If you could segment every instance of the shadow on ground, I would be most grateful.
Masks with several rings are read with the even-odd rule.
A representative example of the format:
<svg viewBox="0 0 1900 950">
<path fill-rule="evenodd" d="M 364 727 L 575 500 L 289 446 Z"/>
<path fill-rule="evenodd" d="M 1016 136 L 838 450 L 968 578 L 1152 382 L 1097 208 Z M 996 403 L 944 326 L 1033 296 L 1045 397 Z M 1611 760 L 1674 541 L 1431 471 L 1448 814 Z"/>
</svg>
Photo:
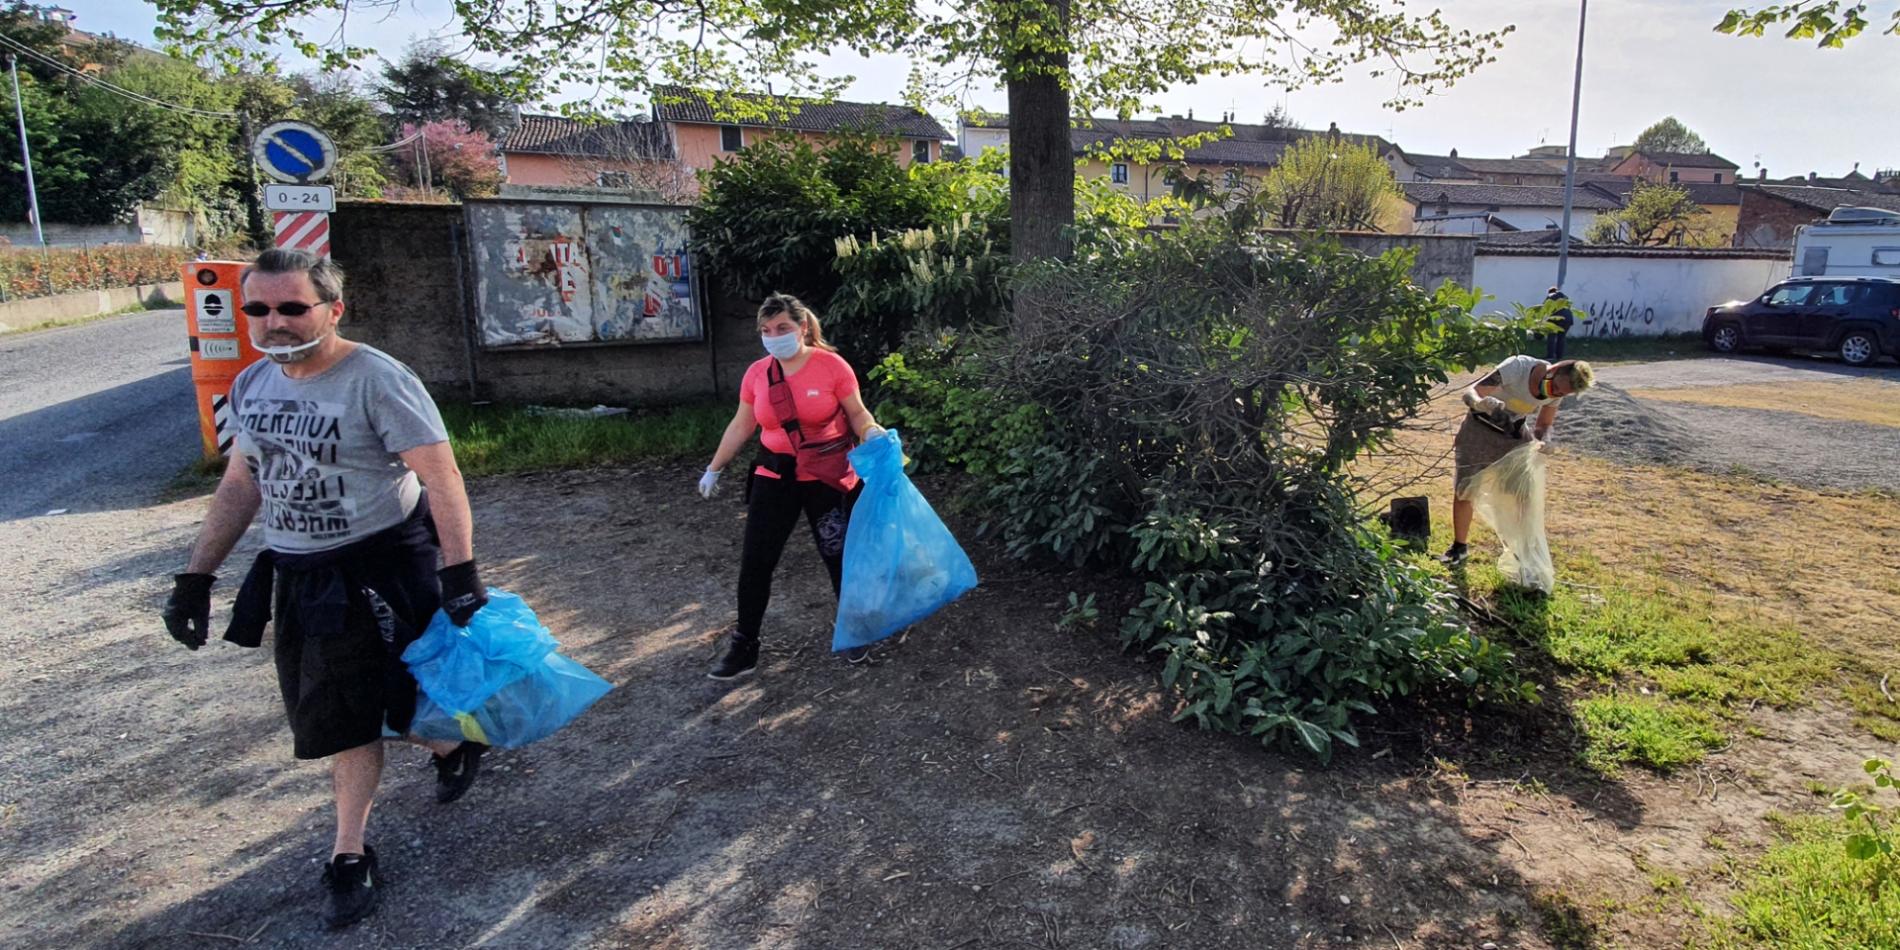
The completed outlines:
<svg viewBox="0 0 1900 950">
<path fill-rule="evenodd" d="M 15 946 L 244 946 L 1035 947 L 1310 947 L 1355 944 L 1544 946 L 1537 889 L 1518 872 L 1512 834 L 1459 813 L 1457 796 L 1471 784 L 1516 782 L 1534 768 L 1552 796 L 1615 827 L 1641 822 L 1643 806 L 1617 785 L 1550 762 L 1575 729 L 1550 710 L 1405 722 L 1330 769 L 1172 723 L 1151 663 L 1115 652 L 1110 634 L 1057 634 L 1053 624 L 1072 578 L 1034 573 L 975 547 L 985 586 L 855 668 L 827 652 L 831 597 L 816 558 L 796 541 L 780 570 L 760 676 L 731 688 L 703 678 L 717 631 L 729 620 L 743 511 L 735 498 L 702 503 L 690 493 L 696 469 L 668 468 L 490 479 L 476 485 L 478 548 L 490 582 L 526 596 L 574 655 L 617 686 L 575 726 L 531 748 L 492 754 L 481 782 L 462 803 L 435 806 L 424 753 L 394 750 L 371 830 L 388 880 L 387 902 L 374 918 L 338 937 L 317 928 L 318 872 L 329 842 L 327 783 L 319 766 L 291 762 L 265 653 L 219 645 L 191 655 L 165 639 L 153 619 L 163 585 L 146 582 L 62 635 L 66 651 L 29 658 L 6 674 L 0 765 L 27 778 L 0 786 L 0 803 L 15 802 L 0 935 Z M 184 531 L 173 526 L 120 553 L 114 576 L 157 574 Z M 1440 775 L 1433 758 L 1456 753 L 1465 774 Z"/>
</svg>

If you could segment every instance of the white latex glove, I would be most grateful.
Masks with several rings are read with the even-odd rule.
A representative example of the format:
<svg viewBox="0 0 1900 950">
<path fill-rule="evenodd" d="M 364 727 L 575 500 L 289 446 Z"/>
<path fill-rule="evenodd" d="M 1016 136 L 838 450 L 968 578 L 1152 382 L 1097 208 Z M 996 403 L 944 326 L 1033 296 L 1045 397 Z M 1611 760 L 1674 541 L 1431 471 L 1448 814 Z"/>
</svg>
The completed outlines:
<svg viewBox="0 0 1900 950">
<path fill-rule="evenodd" d="M 1472 403 L 1472 407 L 1475 411 L 1487 414 L 1503 412 L 1506 408 L 1504 402 L 1496 397 L 1483 397 Z"/>
<path fill-rule="evenodd" d="M 881 426 L 874 423 L 865 430 L 862 441 L 867 443 L 884 437 L 888 434 L 888 430 Z"/>
<path fill-rule="evenodd" d="M 708 469 L 702 475 L 698 483 L 698 490 L 703 498 L 710 499 L 715 493 L 721 472 L 717 470 Z"/>
</svg>

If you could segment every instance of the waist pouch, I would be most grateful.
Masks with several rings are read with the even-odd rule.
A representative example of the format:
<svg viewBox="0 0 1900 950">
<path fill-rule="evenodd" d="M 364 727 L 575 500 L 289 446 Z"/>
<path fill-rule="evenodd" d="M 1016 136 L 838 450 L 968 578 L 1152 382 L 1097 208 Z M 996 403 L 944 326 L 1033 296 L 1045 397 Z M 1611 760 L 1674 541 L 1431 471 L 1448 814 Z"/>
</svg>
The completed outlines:
<svg viewBox="0 0 1900 950">
<path fill-rule="evenodd" d="M 820 442 L 808 441 L 802 431 L 795 401 L 777 360 L 773 360 L 768 369 L 769 397 L 776 415 L 794 450 L 795 471 L 788 475 L 768 465 L 771 470 L 787 478 L 794 478 L 799 471 L 842 492 L 850 490 L 847 481 L 852 471 L 848 455 L 857 442 L 849 433 L 848 419 L 845 427 L 848 434 Z M 836 414 L 827 424 L 847 416 L 841 404 Z"/>
</svg>

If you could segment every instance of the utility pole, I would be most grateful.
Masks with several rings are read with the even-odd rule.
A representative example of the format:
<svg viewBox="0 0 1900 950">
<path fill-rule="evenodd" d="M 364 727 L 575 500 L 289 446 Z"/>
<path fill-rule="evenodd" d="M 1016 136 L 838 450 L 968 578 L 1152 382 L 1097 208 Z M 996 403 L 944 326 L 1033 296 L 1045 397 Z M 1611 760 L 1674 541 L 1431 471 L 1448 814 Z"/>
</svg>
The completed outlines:
<svg viewBox="0 0 1900 950">
<path fill-rule="evenodd" d="M 16 109 L 16 118 L 25 172 L 30 211 L 36 242 L 44 251 L 45 243 L 31 159 L 17 69 L 17 57 L 9 52 L 7 57 Z"/>
<path fill-rule="evenodd" d="M 1587 21 L 1587 0 L 1580 0 L 1579 28 L 1573 92 L 1572 110 L 1566 168 L 1564 201 L 1560 236 L 1557 274 L 1555 284 L 1561 291 L 1567 274 L 1576 169 L 1577 136 L 1583 61 L 1585 25 Z"/>
</svg>

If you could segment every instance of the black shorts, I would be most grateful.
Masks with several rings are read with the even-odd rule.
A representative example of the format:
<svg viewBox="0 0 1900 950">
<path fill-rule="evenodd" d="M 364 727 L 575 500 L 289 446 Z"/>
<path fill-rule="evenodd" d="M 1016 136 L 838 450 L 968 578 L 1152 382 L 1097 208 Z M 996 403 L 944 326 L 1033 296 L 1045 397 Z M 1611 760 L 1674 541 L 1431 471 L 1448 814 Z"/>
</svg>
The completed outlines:
<svg viewBox="0 0 1900 950">
<path fill-rule="evenodd" d="M 434 550 L 427 550 L 426 574 L 410 575 L 407 584 L 362 586 L 349 593 L 350 607 L 341 628 L 327 633 L 310 632 L 293 611 L 278 612 L 274 648 L 278 680 L 298 759 L 322 758 L 385 738 L 384 726 L 399 736 L 407 731 L 417 706 L 417 685 L 400 655 L 420 634 L 439 601 L 439 587 L 433 573 Z M 296 577 L 279 575 L 279 586 L 298 583 Z"/>
</svg>

